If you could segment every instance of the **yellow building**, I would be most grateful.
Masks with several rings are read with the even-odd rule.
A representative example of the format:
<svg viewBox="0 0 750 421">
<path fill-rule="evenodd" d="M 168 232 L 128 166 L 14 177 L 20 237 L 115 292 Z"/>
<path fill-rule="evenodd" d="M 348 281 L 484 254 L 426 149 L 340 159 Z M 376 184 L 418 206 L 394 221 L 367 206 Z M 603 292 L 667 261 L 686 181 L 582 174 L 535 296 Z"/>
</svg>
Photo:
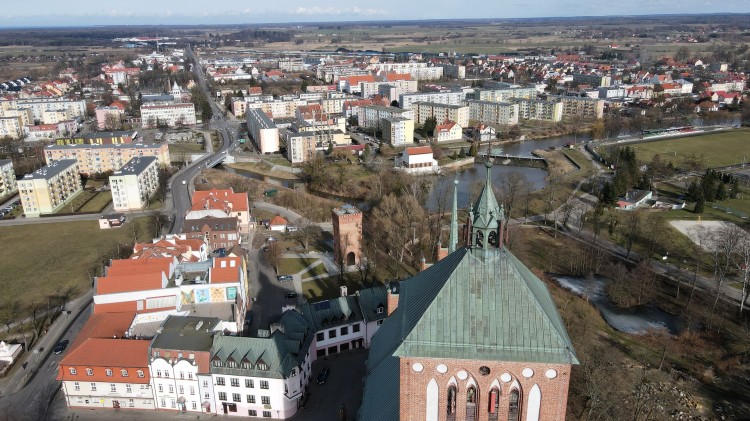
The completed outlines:
<svg viewBox="0 0 750 421">
<path fill-rule="evenodd" d="M 79 171 L 84 174 L 92 174 L 118 170 L 133 158 L 149 156 L 157 157 L 159 166 L 168 166 L 170 162 L 168 144 L 86 144 L 60 145 L 50 145 L 45 148 L 45 159 L 48 164 L 57 161 L 67 159 L 77 159 Z"/>
<path fill-rule="evenodd" d="M 18 181 L 18 190 L 26 217 L 37 217 L 43 214 L 54 213 L 64 206 L 74 196 L 81 191 L 82 187 L 76 160 L 68 159 L 54 162 L 27 175 L 22 179 Z"/>
</svg>

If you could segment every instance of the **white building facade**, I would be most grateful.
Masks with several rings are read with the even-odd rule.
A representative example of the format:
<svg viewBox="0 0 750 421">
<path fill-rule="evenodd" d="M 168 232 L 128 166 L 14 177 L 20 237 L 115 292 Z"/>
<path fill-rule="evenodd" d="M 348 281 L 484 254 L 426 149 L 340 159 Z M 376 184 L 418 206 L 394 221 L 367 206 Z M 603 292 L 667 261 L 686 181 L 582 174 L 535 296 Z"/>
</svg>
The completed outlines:
<svg viewBox="0 0 750 421">
<path fill-rule="evenodd" d="M 159 186 L 158 167 L 158 161 L 156 157 L 140 157 L 132 159 L 121 168 L 113 173 L 109 178 L 109 182 L 113 201 L 114 210 L 119 212 L 123 211 L 138 210 L 142 209 L 147 205 L 149 200 L 157 190 Z"/>
</svg>

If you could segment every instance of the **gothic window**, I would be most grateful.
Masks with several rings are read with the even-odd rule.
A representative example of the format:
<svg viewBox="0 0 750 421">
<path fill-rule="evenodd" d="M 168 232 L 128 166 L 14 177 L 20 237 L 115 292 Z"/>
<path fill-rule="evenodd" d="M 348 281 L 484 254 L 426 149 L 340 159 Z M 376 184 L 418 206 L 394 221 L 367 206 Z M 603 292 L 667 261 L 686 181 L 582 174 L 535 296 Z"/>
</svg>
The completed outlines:
<svg viewBox="0 0 750 421">
<path fill-rule="evenodd" d="M 428 384 L 427 388 L 426 411 L 426 421 L 438 421 L 439 407 L 438 398 L 439 394 L 438 385 L 434 378 Z"/>
<path fill-rule="evenodd" d="M 456 421 L 456 394 L 457 390 L 455 385 L 448 386 L 447 397 L 447 421 Z"/>
<path fill-rule="evenodd" d="M 491 421 L 498 421 L 499 403 L 500 392 L 497 387 L 493 387 L 490 391 L 489 395 L 488 406 L 488 411 L 489 415 L 488 419 Z"/>
<path fill-rule="evenodd" d="M 520 395 L 518 389 L 514 389 L 510 391 L 509 400 L 509 404 L 508 421 L 520 421 L 521 412 L 519 408 L 520 408 Z"/>
<path fill-rule="evenodd" d="M 476 231 L 476 238 L 475 243 L 476 247 L 481 248 L 483 248 L 484 238 L 484 236 L 482 232 L 480 231 Z"/>
<path fill-rule="evenodd" d="M 496 246 L 498 245 L 498 232 L 494 230 L 492 232 L 491 230 L 488 236 L 488 241 L 489 245 Z"/>
<path fill-rule="evenodd" d="M 467 389 L 466 396 L 466 421 L 472 421 L 478 418 L 477 415 L 477 391 L 476 387 L 472 385 Z"/>
</svg>

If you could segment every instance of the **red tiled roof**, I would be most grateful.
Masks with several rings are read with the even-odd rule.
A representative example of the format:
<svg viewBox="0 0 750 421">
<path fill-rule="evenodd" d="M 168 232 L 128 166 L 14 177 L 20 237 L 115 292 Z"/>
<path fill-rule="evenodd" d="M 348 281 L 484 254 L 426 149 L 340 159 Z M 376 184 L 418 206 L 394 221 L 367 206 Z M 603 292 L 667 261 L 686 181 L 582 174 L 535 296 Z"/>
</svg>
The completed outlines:
<svg viewBox="0 0 750 421">
<path fill-rule="evenodd" d="M 406 150 L 409 155 L 430 154 L 434 153 L 433 152 L 430 146 L 422 146 L 418 147 L 408 147 Z"/>
<path fill-rule="evenodd" d="M 374 82 L 375 80 L 373 75 L 360 75 L 358 76 L 350 76 L 342 78 L 345 81 L 349 83 L 349 85 L 357 85 L 361 82 Z"/>
<path fill-rule="evenodd" d="M 151 273 L 126 275 L 101 277 L 97 278 L 96 287 L 96 294 L 98 295 L 119 293 L 126 292 L 154 290 L 161 289 L 163 285 L 162 282 L 165 275 L 160 271 L 155 273 Z"/>
<path fill-rule="evenodd" d="M 277 215 L 270 220 L 270 225 L 285 225 L 288 223 L 287 220 L 279 215 Z"/>
<path fill-rule="evenodd" d="M 192 206 L 191 210 L 216 209 L 225 211 L 229 211 L 229 204 L 231 204 L 231 211 L 248 211 L 249 205 L 247 194 L 243 193 L 236 193 L 231 189 L 214 189 L 206 191 L 196 191 L 193 196 Z"/>
<path fill-rule="evenodd" d="M 81 344 L 67 353 L 60 362 L 57 380 L 63 381 L 112 382 L 143 384 L 149 383 L 148 358 L 148 348 L 150 344 L 149 340 L 87 338 Z M 86 368 L 92 369 L 92 375 L 87 375 Z M 107 375 L 106 369 L 112 370 L 112 375 Z M 76 374 L 71 373 L 70 368 L 75 368 Z M 142 372 L 143 377 L 139 377 L 138 369 Z M 124 377 L 122 370 L 126 370 L 127 375 Z"/>
<path fill-rule="evenodd" d="M 124 302 L 115 303 L 99 304 L 94 303 L 94 314 L 112 313 L 127 312 L 131 312 L 135 313 L 137 310 L 137 305 L 136 301 L 128 301 Z"/>
</svg>

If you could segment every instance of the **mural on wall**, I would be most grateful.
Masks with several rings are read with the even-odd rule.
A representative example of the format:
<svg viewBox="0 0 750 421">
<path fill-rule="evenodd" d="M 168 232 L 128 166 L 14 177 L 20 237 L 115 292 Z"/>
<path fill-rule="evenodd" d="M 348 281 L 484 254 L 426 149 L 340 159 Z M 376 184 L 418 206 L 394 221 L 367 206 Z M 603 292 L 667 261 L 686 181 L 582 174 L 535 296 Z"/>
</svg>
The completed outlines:
<svg viewBox="0 0 750 421">
<path fill-rule="evenodd" d="M 210 301 L 209 290 L 207 289 L 196 289 L 195 291 L 196 303 L 205 303 Z"/>
<path fill-rule="evenodd" d="M 195 295 L 193 290 L 188 290 L 190 291 L 182 291 L 181 294 L 181 299 L 183 304 L 191 304 L 195 303 Z"/>
<path fill-rule="evenodd" d="M 237 293 L 237 288 L 235 287 L 227 287 L 226 290 L 226 296 L 228 301 L 233 301 L 236 299 Z"/>
<path fill-rule="evenodd" d="M 225 301 L 225 288 L 221 287 L 214 287 L 210 289 L 211 299 L 212 302 L 221 302 Z"/>
</svg>

